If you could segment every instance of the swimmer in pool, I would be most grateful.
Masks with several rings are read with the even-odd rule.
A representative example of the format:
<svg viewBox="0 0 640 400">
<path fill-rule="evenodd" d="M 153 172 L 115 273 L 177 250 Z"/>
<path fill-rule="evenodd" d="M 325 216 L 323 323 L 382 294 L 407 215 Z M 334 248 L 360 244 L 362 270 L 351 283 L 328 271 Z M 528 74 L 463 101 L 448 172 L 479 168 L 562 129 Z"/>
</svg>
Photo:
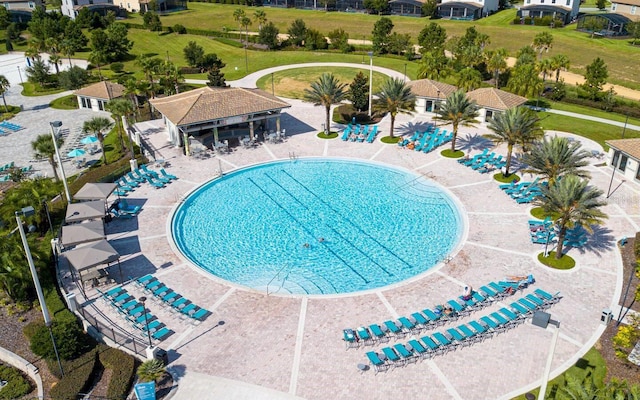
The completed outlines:
<svg viewBox="0 0 640 400">
<path fill-rule="evenodd" d="M 308 248 L 310 247 L 309 243 L 305 243 L 303 246 L 303 247 Z"/>
</svg>

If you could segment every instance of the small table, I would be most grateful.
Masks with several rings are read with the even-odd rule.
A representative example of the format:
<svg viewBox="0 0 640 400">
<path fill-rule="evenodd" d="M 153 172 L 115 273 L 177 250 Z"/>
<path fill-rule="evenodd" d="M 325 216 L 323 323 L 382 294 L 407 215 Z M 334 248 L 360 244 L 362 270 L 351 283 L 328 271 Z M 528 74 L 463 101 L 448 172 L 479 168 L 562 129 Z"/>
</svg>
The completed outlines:
<svg viewBox="0 0 640 400">
<path fill-rule="evenodd" d="M 361 374 L 362 374 L 369 369 L 367 365 L 360 363 L 356 365 L 358 366 L 357 367 Z"/>
</svg>

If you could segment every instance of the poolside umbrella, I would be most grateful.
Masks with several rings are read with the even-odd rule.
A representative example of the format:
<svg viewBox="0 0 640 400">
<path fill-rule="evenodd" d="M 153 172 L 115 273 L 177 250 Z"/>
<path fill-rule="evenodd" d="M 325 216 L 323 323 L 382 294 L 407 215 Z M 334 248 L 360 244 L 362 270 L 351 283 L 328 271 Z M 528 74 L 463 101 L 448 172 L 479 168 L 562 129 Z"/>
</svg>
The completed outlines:
<svg viewBox="0 0 640 400">
<path fill-rule="evenodd" d="M 66 154 L 68 155 L 66 156 L 73 158 L 81 156 L 85 154 L 86 153 L 85 150 L 81 149 L 75 149 Z"/>
<path fill-rule="evenodd" d="M 97 201 L 92 201 L 68 204 L 65 220 L 68 223 L 73 222 L 77 222 L 89 219 L 94 219 L 103 218 L 105 215 L 105 203 L 101 200 L 95 200 Z"/>
<path fill-rule="evenodd" d="M 83 223 L 62 226 L 61 244 L 65 247 L 67 247 L 89 242 L 105 239 L 104 224 L 103 220 L 96 220 Z"/>
<path fill-rule="evenodd" d="M 107 265 L 114 262 L 118 262 L 121 282 L 122 280 L 122 273 L 119 261 L 119 253 L 111 246 L 107 240 L 101 240 L 82 247 L 62 253 L 73 268 L 78 274 L 81 282 L 83 281 L 83 272 L 91 276 L 92 269 L 97 269 L 98 266 Z M 81 283 L 80 288 L 84 294 L 84 288 Z M 75 276 L 72 269 L 72 275 Z"/>
<path fill-rule="evenodd" d="M 88 136 L 82 139 L 81 142 L 83 144 L 92 144 L 98 142 L 98 140 L 96 136 L 90 135 L 92 136 Z"/>
<path fill-rule="evenodd" d="M 87 183 L 73 196 L 74 200 L 101 200 L 105 201 L 118 186 L 114 183 Z"/>
</svg>

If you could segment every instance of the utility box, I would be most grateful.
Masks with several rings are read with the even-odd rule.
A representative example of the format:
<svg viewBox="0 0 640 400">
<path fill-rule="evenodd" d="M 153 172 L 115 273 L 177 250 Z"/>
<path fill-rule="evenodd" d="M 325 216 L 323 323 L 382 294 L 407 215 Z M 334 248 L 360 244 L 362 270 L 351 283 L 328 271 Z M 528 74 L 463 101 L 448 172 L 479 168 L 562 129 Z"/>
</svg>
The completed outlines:
<svg viewBox="0 0 640 400">
<path fill-rule="evenodd" d="M 612 319 L 612 312 L 611 310 L 607 308 L 608 309 L 603 309 L 601 316 L 601 323 L 605 325 L 607 325 Z"/>
<path fill-rule="evenodd" d="M 166 350 L 162 349 L 163 348 L 156 347 L 155 355 L 154 358 L 158 360 L 162 361 L 163 365 L 167 366 L 169 362 L 168 358 L 168 354 Z"/>
<path fill-rule="evenodd" d="M 73 293 L 69 293 L 71 294 L 67 294 L 66 298 L 69 310 L 74 313 L 76 312 L 78 304 L 77 305 L 76 295 Z"/>
</svg>

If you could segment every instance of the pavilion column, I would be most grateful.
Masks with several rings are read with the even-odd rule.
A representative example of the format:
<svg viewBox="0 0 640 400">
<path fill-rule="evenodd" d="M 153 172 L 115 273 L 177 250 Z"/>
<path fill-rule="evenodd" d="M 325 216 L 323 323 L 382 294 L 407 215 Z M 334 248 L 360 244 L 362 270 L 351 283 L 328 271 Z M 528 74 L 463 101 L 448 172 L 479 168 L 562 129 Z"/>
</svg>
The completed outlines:
<svg viewBox="0 0 640 400">
<path fill-rule="evenodd" d="M 281 125 L 280 124 L 280 116 L 279 116 L 277 117 L 276 118 L 276 130 L 278 133 L 281 129 L 280 128 Z"/>
<path fill-rule="evenodd" d="M 253 141 L 254 139 L 254 121 L 250 121 L 249 124 L 249 132 L 250 140 Z"/>
<path fill-rule="evenodd" d="M 218 136 L 218 129 L 216 125 L 213 129 L 214 141 L 214 145 L 218 144 L 219 141 Z"/>
</svg>

